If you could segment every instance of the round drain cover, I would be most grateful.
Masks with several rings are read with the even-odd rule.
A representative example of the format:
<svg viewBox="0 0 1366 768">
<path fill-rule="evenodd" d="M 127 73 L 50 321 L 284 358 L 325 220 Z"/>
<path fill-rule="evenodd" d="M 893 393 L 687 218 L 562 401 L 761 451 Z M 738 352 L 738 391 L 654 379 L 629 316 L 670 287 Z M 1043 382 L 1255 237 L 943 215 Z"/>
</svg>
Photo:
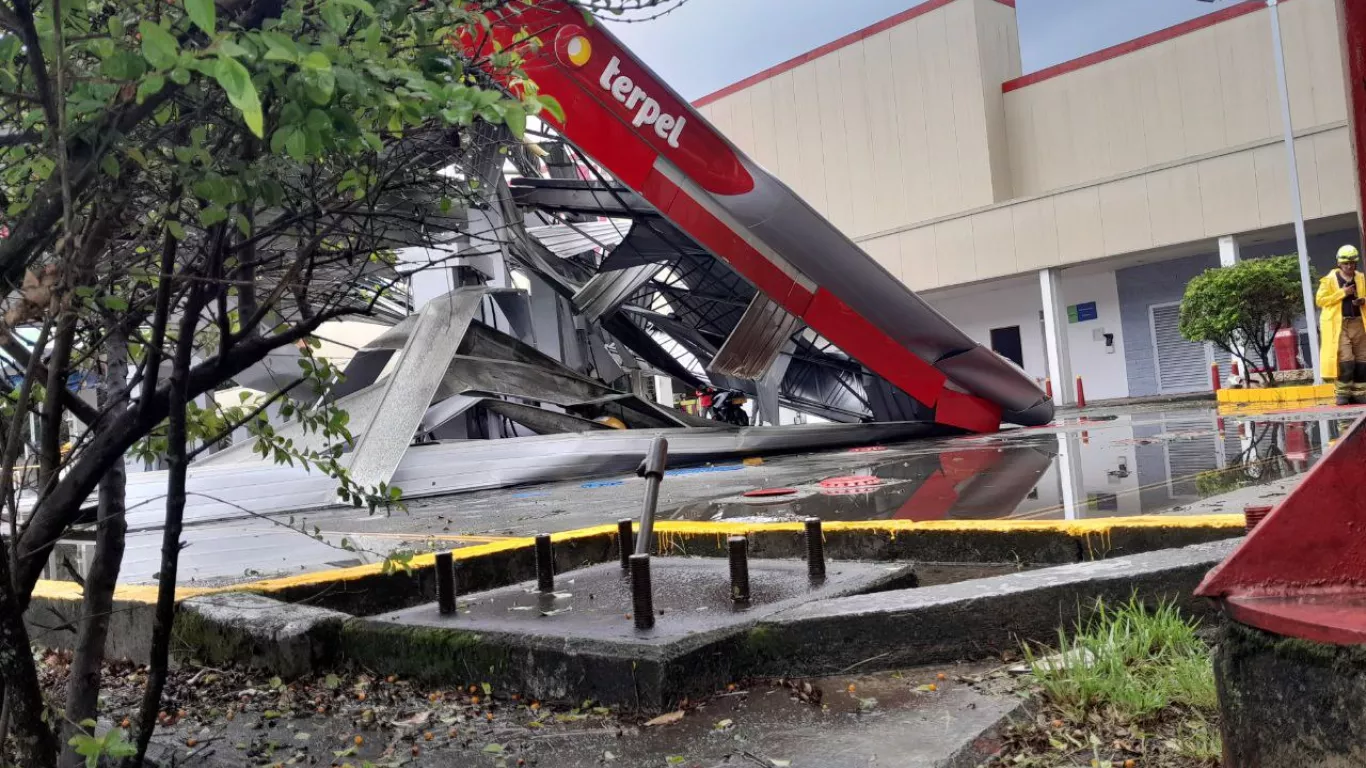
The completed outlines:
<svg viewBox="0 0 1366 768">
<path fill-rule="evenodd" d="M 797 493 L 796 489 L 792 488 L 765 488 L 763 489 L 755 489 L 744 492 L 742 495 L 747 498 L 756 498 L 779 497 L 793 495 Z"/>
</svg>

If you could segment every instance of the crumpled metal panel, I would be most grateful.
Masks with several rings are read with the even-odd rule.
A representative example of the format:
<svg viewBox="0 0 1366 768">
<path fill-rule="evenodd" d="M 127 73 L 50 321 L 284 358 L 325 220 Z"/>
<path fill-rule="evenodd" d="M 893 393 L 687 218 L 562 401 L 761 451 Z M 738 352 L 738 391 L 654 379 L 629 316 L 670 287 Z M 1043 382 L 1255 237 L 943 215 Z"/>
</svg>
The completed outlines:
<svg viewBox="0 0 1366 768">
<path fill-rule="evenodd" d="M 605 187 L 597 182 L 578 179 L 552 179 L 520 177 L 511 179 L 509 185 L 513 199 L 517 205 L 526 206 L 548 211 L 567 213 L 629 217 L 636 215 L 654 215 L 653 207 L 633 192 L 621 186 Z"/>
<path fill-rule="evenodd" d="M 252 451 L 256 441 L 248 438 L 215 453 L 196 460 L 192 466 L 253 465 L 266 462 L 260 455 Z M 348 413 L 368 413 L 379 407 L 384 391 L 380 385 L 374 384 L 337 400 L 336 406 Z M 302 452 L 319 451 L 329 447 L 325 439 L 319 432 L 305 431 L 298 426 L 297 421 L 277 427 L 276 434 L 280 437 L 293 440 L 295 448 Z"/>
<path fill-rule="evenodd" d="M 577 310 L 590 322 L 597 322 L 605 316 L 619 309 L 629 298 L 650 281 L 660 268 L 658 264 L 645 264 L 616 271 L 601 272 L 588 281 L 574 296 L 572 302 Z"/>
<path fill-rule="evenodd" d="M 483 402 L 484 398 L 476 396 L 469 396 L 461 394 L 456 394 L 433 404 L 424 415 L 419 427 L 421 433 L 429 433 Z"/>
<path fill-rule="evenodd" d="M 454 395 L 470 391 L 509 396 L 554 403 L 561 406 L 574 405 L 620 394 L 618 391 L 575 375 L 567 375 L 560 371 L 524 363 L 456 355 L 451 361 L 437 393 L 438 397 Z"/>
<path fill-rule="evenodd" d="M 781 386 L 792 363 L 792 353 L 796 345 L 789 339 L 780 349 L 773 363 L 763 375 L 755 382 L 757 399 L 755 410 L 755 424 L 780 425 Z"/>
<path fill-rule="evenodd" d="M 393 374 L 378 382 L 338 399 L 336 405 L 349 414 L 356 441 L 349 454 L 352 479 L 364 486 L 387 482 L 410 444 L 431 404 L 487 289 L 478 287 L 460 289 L 429 303 L 409 328 Z M 251 449 L 254 441 L 246 441 L 198 461 L 197 465 L 250 465 L 261 460 Z M 323 450 L 327 445 L 320 433 L 304 431 L 293 423 L 277 430 L 279 436 L 292 439 L 299 450 Z M 319 499 L 314 503 L 328 503 L 331 497 Z"/>
<path fill-rule="evenodd" d="M 617 246 L 631 229 L 631 223 L 607 220 L 569 224 L 555 224 L 544 226 L 528 226 L 526 231 L 554 254 L 562 258 L 573 256 L 597 249 L 611 250 Z"/>
<path fill-rule="evenodd" d="M 454 441 L 414 447 L 394 477 L 394 484 L 403 489 L 406 497 L 431 495 L 633 472 L 656 435 L 664 435 L 670 442 L 670 466 L 683 466 L 764 454 L 823 450 L 881 442 L 893 442 L 943 433 L 935 425 L 920 423 L 859 424 L 855 425 L 829 424 L 742 428 L 737 430 L 713 429 L 619 430 L 482 441 Z"/>
<path fill-rule="evenodd" d="M 438 389 L 461 342 L 487 291 L 484 287 L 458 289 L 424 307 L 392 374 L 379 384 L 385 392 L 379 404 L 368 413 L 350 412 L 356 440 L 350 455 L 349 467 L 352 480 L 363 488 L 388 482 L 399 465 Z"/>
<path fill-rule="evenodd" d="M 874 375 L 867 375 L 864 380 L 865 389 L 873 417 L 878 421 L 898 421 L 927 419 L 933 416 L 933 410 L 922 405 L 881 377 Z"/>
<path fill-rule="evenodd" d="M 672 262 L 681 257 L 710 261 L 713 257 L 665 219 L 653 217 L 639 220 L 631 225 L 629 233 L 602 263 L 601 268 L 605 272 L 648 263 L 663 264 Z M 723 266 L 725 270 L 729 271 L 729 267 Z"/>
<path fill-rule="evenodd" d="M 722 427 L 643 430 L 612 430 L 491 440 L 465 440 L 407 446 L 390 481 L 410 499 L 533 483 L 633 472 L 656 434 L 670 440 L 670 466 L 684 466 L 757 455 L 823 450 L 882 442 L 893 442 L 944 434 L 943 428 L 928 423 L 884 423 L 876 424 L 822 424 L 730 429 Z M 201 461 L 188 469 L 185 521 L 191 523 L 244 518 L 337 504 L 335 480 L 321 473 L 260 461 L 252 465 L 203 466 Z M 164 525 L 166 471 L 129 474 L 127 501 L 130 530 Z"/>
<path fill-rule="evenodd" d="M 490 400 L 483 401 L 484 407 L 491 412 L 504 416 L 540 435 L 587 432 L 611 430 L 610 426 L 569 414 L 502 400 Z"/>
<path fill-rule="evenodd" d="M 722 345 L 707 370 L 749 380 L 759 380 L 769 370 L 787 343 L 800 327 L 801 321 L 761 293 L 755 295 L 738 324 Z"/>
</svg>

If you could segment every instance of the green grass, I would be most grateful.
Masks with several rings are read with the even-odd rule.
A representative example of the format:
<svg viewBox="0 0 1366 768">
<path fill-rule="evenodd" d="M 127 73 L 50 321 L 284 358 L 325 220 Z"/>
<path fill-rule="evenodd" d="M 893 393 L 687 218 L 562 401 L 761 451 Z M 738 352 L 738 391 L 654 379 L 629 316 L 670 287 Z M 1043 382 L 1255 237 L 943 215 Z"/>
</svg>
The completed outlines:
<svg viewBox="0 0 1366 768">
<path fill-rule="evenodd" d="M 1209 649 L 1196 633 L 1198 622 L 1185 619 L 1171 603 L 1163 603 L 1150 611 L 1134 598 L 1115 608 L 1098 601 L 1092 616 L 1081 623 L 1074 633 L 1059 632 L 1060 660 L 1054 657 L 1044 664 L 1037 649 L 1024 649 L 1035 679 L 1050 703 L 1076 721 L 1098 711 L 1124 720 L 1140 721 L 1171 707 L 1193 710 L 1192 714 L 1211 713 L 1218 707 Z"/>
</svg>

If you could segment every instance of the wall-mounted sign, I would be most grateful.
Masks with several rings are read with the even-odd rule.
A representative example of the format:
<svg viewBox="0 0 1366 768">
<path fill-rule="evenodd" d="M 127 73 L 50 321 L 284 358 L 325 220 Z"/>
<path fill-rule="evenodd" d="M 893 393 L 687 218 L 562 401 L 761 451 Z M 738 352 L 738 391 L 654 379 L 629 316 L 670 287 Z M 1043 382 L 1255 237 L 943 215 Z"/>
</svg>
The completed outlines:
<svg viewBox="0 0 1366 768">
<path fill-rule="evenodd" d="M 1098 319 L 1098 311 L 1096 302 L 1086 302 L 1068 306 L 1067 310 L 1069 323 L 1076 323 L 1090 321 Z"/>
</svg>

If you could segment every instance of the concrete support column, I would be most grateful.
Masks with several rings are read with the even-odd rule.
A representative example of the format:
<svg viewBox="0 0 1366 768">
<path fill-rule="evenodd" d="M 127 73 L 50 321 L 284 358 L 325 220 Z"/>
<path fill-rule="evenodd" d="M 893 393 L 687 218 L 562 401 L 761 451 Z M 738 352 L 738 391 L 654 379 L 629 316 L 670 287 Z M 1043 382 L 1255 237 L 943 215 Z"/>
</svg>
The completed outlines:
<svg viewBox="0 0 1366 768">
<path fill-rule="evenodd" d="M 1233 266 L 1241 261 L 1240 251 L 1240 247 L 1236 238 L 1232 236 L 1219 237 L 1218 243 L 1220 264 L 1221 267 L 1229 267 Z"/>
<path fill-rule="evenodd" d="M 1054 402 L 1059 405 L 1075 403 L 1075 393 L 1068 344 L 1067 314 L 1061 289 L 1061 269 L 1049 268 L 1039 272 L 1044 320 L 1045 349 L 1048 373 L 1053 385 Z"/>
</svg>

